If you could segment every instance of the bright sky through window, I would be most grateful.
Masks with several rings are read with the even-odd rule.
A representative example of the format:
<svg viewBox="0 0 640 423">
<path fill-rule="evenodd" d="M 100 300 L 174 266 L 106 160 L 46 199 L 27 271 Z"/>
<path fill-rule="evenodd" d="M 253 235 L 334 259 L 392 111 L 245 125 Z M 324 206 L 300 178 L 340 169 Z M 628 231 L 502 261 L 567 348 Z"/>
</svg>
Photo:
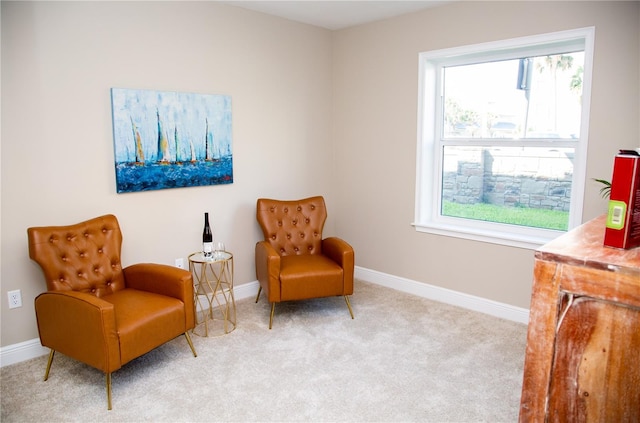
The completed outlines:
<svg viewBox="0 0 640 423">
<path fill-rule="evenodd" d="M 455 137 L 484 138 L 575 138 L 579 136 L 582 86 L 579 82 L 584 60 L 584 53 L 574 53 L 531 58 L 529 89 L 519 89 L 521 60 L 507 60 L 460 66 L 453 66 L 444 68 L 445 124 L 443 128 L 445 138 Z"/>
</svg>

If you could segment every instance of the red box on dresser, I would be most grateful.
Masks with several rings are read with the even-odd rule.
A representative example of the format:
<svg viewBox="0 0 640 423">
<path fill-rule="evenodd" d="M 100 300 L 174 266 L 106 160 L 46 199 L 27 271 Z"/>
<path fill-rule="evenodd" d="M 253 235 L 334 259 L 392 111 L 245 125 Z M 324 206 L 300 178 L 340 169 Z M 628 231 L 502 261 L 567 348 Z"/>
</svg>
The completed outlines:
<svg viewBox="0 0 640 423">
<path fill-rule="evenodd" d="M 628 249 L 640 246 L 640 154 L 634 150 L 621 150 L 614 160 L 614 166 L 604 240 L 604 245 L 617 248 Z"/>
</svg>

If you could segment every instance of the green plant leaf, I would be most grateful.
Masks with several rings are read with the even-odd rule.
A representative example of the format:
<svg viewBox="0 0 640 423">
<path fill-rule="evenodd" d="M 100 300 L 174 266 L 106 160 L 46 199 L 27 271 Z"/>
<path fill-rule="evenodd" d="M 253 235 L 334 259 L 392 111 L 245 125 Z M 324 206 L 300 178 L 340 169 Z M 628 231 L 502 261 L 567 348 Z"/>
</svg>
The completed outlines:
<svg viewBox="0 0 640 423">
<path fill-rule="evenodd" d="M 601 193 L 602 198 L 609 198 L 611 189 L 611 182 L 603 179 L 595 179 L 593 180 L 604 185 L 600 190 L 600 195 Z"/>
</svg>

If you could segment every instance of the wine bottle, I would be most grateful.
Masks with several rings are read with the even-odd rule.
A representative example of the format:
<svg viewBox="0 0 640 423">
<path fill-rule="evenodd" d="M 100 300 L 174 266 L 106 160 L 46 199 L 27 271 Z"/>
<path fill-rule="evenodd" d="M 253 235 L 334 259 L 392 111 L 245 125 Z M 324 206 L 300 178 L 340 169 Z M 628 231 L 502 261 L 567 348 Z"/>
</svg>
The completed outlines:
<svg viewBox="0 0 640 423">
<path fill-rule="evenodd" d="M 208 258 L 213 256 L 213 236 L 209 222 L 208 213 L 205 212 L 204 228 L 202 237 L 203 245 L 203 255 Z"/>
</svg>

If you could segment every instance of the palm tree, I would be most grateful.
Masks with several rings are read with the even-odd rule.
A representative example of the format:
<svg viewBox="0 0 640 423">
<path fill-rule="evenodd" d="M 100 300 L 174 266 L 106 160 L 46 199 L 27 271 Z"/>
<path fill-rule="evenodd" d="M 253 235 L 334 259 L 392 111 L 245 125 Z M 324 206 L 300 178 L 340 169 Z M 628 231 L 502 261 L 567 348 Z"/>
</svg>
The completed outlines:
<svg viewBox="0 0 640 423">
<path fill-rule="evenodd" d="M 579 101 L 581 101 L 582 96 L 582 92 L 583 76 L 584 70 L 583 66 L 579 66 L 576 70 L 574 74 L 571 79 L 570 86 L 570 90 L 579 95 Z"/>
<path fill-rule="evenodd" d="M 544 72 L 548 69 L 550 73 L 552 84 L 553 105 L 549 110 L 553 117 L 554 130 L 557 130 L 557 74 L 558 70 L 563 71 L 572 68 L 573 62 L 573 56 L 560 54 L 561 55 L 549 55 L 544 57 L 543 60 L 536 60 L 536 65 L 540 73 Z"/>
</svg>

